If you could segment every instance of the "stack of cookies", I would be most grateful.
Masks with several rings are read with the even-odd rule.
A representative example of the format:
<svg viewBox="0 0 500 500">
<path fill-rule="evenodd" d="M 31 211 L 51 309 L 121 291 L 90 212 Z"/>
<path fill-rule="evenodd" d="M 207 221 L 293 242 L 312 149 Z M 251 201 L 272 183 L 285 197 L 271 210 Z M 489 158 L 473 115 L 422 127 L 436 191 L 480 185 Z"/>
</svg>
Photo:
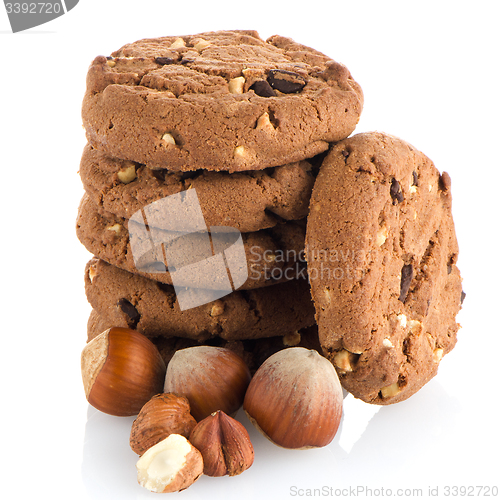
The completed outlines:
<svg viewBox="0 0 500 500">
<path fill-rule="evenodd" d="M 305 345 L 319 348 L 305 262 L 305 231 L 310 198 L 320 162 L 331 143 L 346 138 L 354 129 L 362 109 L 362 91 L 345 67 L 319 52 L 277 35 L 264 42 L 253 30 L 144 40 L 124 46 L 109 57 L 96 57 L 89 70 L 83 108 L 83 119 L 88 141 L 79 169 L 86 193 L 80 204 L 77 226 L 78 238 L 95 257 L 87 264 L 85 283 L 87 296 L 93 309 L 88 326 L 89 339 L 110 326 L 132 327 L 154 340 L 167 359 L 177 347 L 201 343 L 232 346 L 241 350 L 270 352 L 270 346 Z M 228 267 L 232 289 L 212 293 L 221 287 L 218 274 L 181 283 L 191 293 L 205 291 L 209 299 L 195 307 L 182 307 L 171 260 L 166 257 L 164 244 L 172 239 L 163 226 L 175 218 L 169 210 L 161 212 L 159 203 L 185 193 L 196 194 L 203 222 L 213 235 L 216 228 L 233 228 L 244 250 L 238 270 Z M 206 238 L 198 233 L 199 241 L 191 239 L 180 251 L 189 255 L 189 265 L 210 258 L 200 250 Z M 192 214 L 185 217 L 177 235 L 184 234 Z M 141 236 L 136 221 L 144 221 Z"/>
<path fill-rule="evenodd" d="M 253 31 L 221 31 L 190 36 L 147 39 L 126 45 L 108 57 L 98 56 L 90 66 L 82 115 L 88 139 L 79 169 L 86 193 L 79 207 L 77 237 L 94 256 L 87 265 L 85 276 L 86 293 L 93 310 L 88 325 L 89 340 L 110 326 L 132 327 L 155 341 L 167 362 L 176 350 L 200 343 L 230 347 L 241 354 L 253 370 L 273 352 L 290 344 L 318 349 L 334 364 L 345 389 L 368 403 L 388 404 L 407 399 L 436 374 L 440 359 L 454 347 L 458 327 L 455 318 L 463 300 L 460 274 L 456 265 L 458 251 L 451 214 L 450 176 L 439 173 L 430 160 L 406 142 L 382 133 L 352 135 L 363 108 L 363 92 L 344 66 L 315 50 L 278 35 L 264 41 Z"/>
</svg>

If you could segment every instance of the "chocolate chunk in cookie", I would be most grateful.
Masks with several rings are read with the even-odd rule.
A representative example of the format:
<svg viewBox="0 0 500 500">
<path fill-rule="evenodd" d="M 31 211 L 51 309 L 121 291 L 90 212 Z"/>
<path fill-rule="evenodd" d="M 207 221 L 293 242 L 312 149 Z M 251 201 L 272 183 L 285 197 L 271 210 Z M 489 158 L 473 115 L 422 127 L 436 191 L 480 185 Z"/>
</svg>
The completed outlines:
<svg viewBox="0 0 500 500">
<path fill-rule="evenodd" d="M 192 264 L 214 256 L 212 250 L 207 243 L 207 233 L 191 233 L 169 243 L 172 234 L 167 231 L 155 230 L 155 242 L 151 241 L 151 231 L 137 229 L 137 224 L 108 213 L 101 213 L 85 194 L 80 204 L 77 221 L 77 235 L 81 243 L 94 255 L 117 267 L 166 284 L 172 284 L 172 266 L 165 260 L 163 244 L 168 244 L 173 251 L 177 250 L 183 255 L 184 265 Z M 305 229 L 305 220 L 288 222 L 269 229 L 241 235 L 246 265 L 246 277 L 242 285 L 237 285 L 238 289 L 254 289 L 306 276 L 304 251 Z M 176 285 L 194 288 L 224 289 L 227 278 L 226 266 L 221 274 L 203 273 L 188 276 L 188 281 L 180 281 L 178 275 Z M 228 241 L 228 248 L 232 242 L 232 235 L 225 236 L 218 233 L 222 242 Z"/>
<path fill-rule="evenodd" d="M 141 40 L 124 46 L 112 54 L 112 61 L 101 55 L 92 62 L 88 72 L 82 114 L 88 140 L 96 148 L 111 156 L 146 164 L 149 168 L 188 171 L 201 169 L 232 172 L 264 169 L 306 159 L 328 149 L 328 144 L 349 137 L 358 122 L 363 107 L 363 95 L 360 87 L 345 67 L 322 53 L 281 36 L 275 36 L 263 41 L 255 31 L 219 31 L 179 37 L 166 37 Z M 274 122 L 268 122 L 262 117 L 275 116 Z"/>
<path fill-rule="evenodd" d="M 246 340 L 279 336 L 280 337 L 291 336 L 303 328 L 314 325 L 314 310 L 307 280 L 299 279 L 255 290 L 237 291 L 217 300 L 192 309 L 181 311 L 177 302 L 174 287 L 133 274 L 110 265 L 101 260 L 94 258 L 87 263 L 85 274 L 85 288 L 88 300 L 98 314 L 108 319 L 113 326 L 130 327 L 130 309 L 124 309 L 122 305 L 127 303 L 134 307 L 136 323 L 133 327 L 148 337 L 180 337 L 204 342 L 213 337 L 219 337 L 226 340 Z"/>
<path fill-rule="evenodd" d="M 356 397 L 370 403 L 388 404 L 404 400 L 416 392 L 437 373 L 439 362 L 454 347 L 459 326 L 455 320 L 463 298 L 460 273 L 456 265 L 458 252 L 451 209 L 450 183 L 448 174 L 440 174 L 429 158 L 402 140 L 380 133 L 357 134 L 335 145 L 323 162 L 312 195 L 306 235 L 306 251 L 312 296 L 315 304 L 320 340 L 324 353 L 337 368 L 343 386 Z"/>
<path fill-rule="evenodd" d="M 296 93 L 301 91 L 305 86 L 307 82 L 304 77 L 297 73 L 290 71 L 276 69 L 269 71 L 267 81 L 272 88 L 286 94 Z"/>
</svg>

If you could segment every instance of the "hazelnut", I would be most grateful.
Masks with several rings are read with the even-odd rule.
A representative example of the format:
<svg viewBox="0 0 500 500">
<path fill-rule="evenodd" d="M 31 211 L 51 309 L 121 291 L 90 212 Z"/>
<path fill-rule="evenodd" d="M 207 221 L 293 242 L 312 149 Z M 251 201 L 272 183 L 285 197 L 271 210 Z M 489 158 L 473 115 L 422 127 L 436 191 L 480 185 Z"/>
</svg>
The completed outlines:
<svg viewBox="0 0 500 500">
<path fill-rule="evenodd" d="M 130 445 L 133 451 L 139 455 L 143 454 L 150 448 L 171 434 L 180 434 L 187 438 L 196 424 L 195 420 L 190 413 L 189 401 L 184 397 L 179 395 L 168 393 L 164 393 L 155 396 L 143 406 L 132 426 L 130 437 Z"/>
<path fill-rule="evenodd" d="M 333 358 L 333 364 L 340 370 L 344 372 L 353 372 L 353 367 L 355 356 L 354 354 L 344 349 L 335 354 Z"/>
<path fill-rule="evenodd" d="M 176 141 L 172 134 L 168 133 L 164 133 L 166 134 L 163 134 L 162 139 L 166 145 L 176 145 Z"/>
<path fill-rule="evenodd" d="M 226 475 L 233 476 L 240 474 L 251 466 L 254 460 L 254 450 L 247 431 L 242 424 L 219 410 L 213 413 L 198 423 L 193 429 L 189 438 L 191 444 L 201 452 L 204 465 L 204 474 L 210 476 L 222 476 Z"/>
<path fill-rule="evenodd" d="M 221 410 L 229 414 L 236 412 L 242 404 L 250 379 L 250 371 L 242 358 L 235 353 L 225 348 L 206 346 L 194 346 L 176 351 L 169 363 L 167 368 L 164 387 L 164 392 L 171 392 L 185 396 L 189 401 L 193 417 L 198 421 L 202 420 L 215 411 Z"/>
<path fill-rule="evenodd" d="M 201 475 L 203 471 L 203 460 L 201 454 L 183 435 L 172 434 L 147 450 L 136 463 L 139 484 L 150 491 L 157 493 L 163 493 L 180 491 L 185 489 L 195 482 Z"/>
<path fill-rule="evenodd" d="M 97 271 L 96 266 L 94 266 L 90 265 L 88 270 L 88 274 L 90 282 L 92 283 L 94 279 L 97 275 L 98 274 Z"/>
<path fill-rule="evenodd" d="M 271 123 L 269 114 L 266 112 L 260 116 L 257 121 L 256 125 L 256 129 L 259 130 L 264 130 L 269 132 L 273 132 L 275 131 L 275 127 Z"/>
<path fill-rule="evenodd" d="M 245 79 L 243 76 L 239 76 L 229 80 L 228 84 L 228 88 L 230 93 L 238 94 L 242 94 L 244 90 Z"/>
<path fill-rule="evenodd" d="M 240 145 L 241 146 L 237 146 L 234 150 L 234 154 L 235 158 L 238 158 L 243 159 L 247 157 L 247 150 L 244 146 Z"/>
<path fill-rule="evenodd" d="M 441 360 L 444 354 L 444 350 L 441 348 L 437 348 L 433 350 L 433 354 L 432 356 L 433 360 L 435 363 L 439 363 Z"/>
<path fill-rule="evenodd" d="M 407 318 L 405 314 L 400 314 L 396 316 L 401 327 L 406 328 L 407 324 Z"/>
<path fill-rule="evenodd" d="M 178 37 L 170 46 L 170 49 L 176 49 L 181 48 L 186 46 L 185 42 L 182 38 Z"/>
<path fill-rule="evenodd" d="M 81 364 L 82 376 L 86 397 L 89 403 L 97 409 L 105 413 L 118 416 L 130 416 L 138 414 L 143 405 L 155 395 L 162 392 L 162 386 L 166 370 L 164 362 L 157 349 L 151 341 L 136 331 L 126 328 L 113 327 L 101 333 L 87 344 L 84 348 L 81 355 Z"/>
<path fill-rule="evenodd" d="M 380 228 L 376 236 L 376 240 L 375 241 L 377 246 L 382 246 L 385 242 L 387 239 L 389 233 L 388 230 L 387 226 L 385 224 L 380 227 Z"/>
<path fill-rule="evenodd" d="M 385 399 L 396 396 L 401 390 L 397 381 L 396 383 L 391 384 L 388 386 L 383 387 L 380 391 L 381 395 L 382 398 Z"/>
<path fill-rule="evenodd" d="M 336 371 L 332 364 L 315 350 L 310 350 L 300 347 L 290 347 L 274 354 L 263 363 L 253 377 L 247 390 L 243 407 L 250 419 L 263 434 L 276 444 L 285 448 L 300 449 L 325 446 L 331 442 L 338 429 L 342 413 L 343 393 Z"/>
<path fill-rule="evenodd" d="M 223 302 L 219 300 L 215 301 L 214 300 L 212 307 L 211 306 L 210 316 L 215 317 L 220 315 L 224 312 L 225 306 Z"/>
<path fill-rule="evenodd" d="M 114 225 L 111 225 L 106 228 L 109 231 L 111 231 L 118 235 L 121 231 L 122 227 L 119 223 L 115 223 Z"/>
<path fill-rule="evenodd" d="M 302 340 L 301 335 L 299 331 L 295 331 L 297 332 L 291 332 L 284 335 L 282 339 L 283 345 L 288 347 L 297 346 L 301 341 Z"/>
<path fill-rule="evenodd" d="M 124 184 L 128 184 L 137 178 L 136 169 L 135 165 L 132 164 L 125 167 L 117 173 L 117 176 L 120 181 Z"/>
<path fill-rule="evenodd" d="M 208 41 L 203 39 L 198 39 L 200 40 L 197 40 L 193 47 L 194 47 L 195 50 L 200 51 L 201 51 L 210 46 L 212 44 Z"/>
<path fill-rule="evenodd" d="M 422 324 L 420 321 L 416 320 L 409 320 L 408 323 L 409 328 L 411 333 L 418 335 L 421 333 L 422 329 Z"/>
</svg>

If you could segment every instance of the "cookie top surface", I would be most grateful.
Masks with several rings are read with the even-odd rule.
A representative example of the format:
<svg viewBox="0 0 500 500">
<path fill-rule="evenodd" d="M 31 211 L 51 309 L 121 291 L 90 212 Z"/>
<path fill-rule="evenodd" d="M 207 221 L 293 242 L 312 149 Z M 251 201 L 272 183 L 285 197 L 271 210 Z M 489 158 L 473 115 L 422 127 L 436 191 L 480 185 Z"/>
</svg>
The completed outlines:
<svg viewBox="0 0 500 500">
<path fill-rule="evenodd" d="M 306 237 L 306 255 L 321 344 L 325 354 L 335 365 L 345 388 L 359 398 L 371 403 L 388 404 L 403 400 L 417 391 L 436 374 L 440 359 L 454 347 L 458 328 L 455 318 L 463 300 L 460 274 L 456 265 L 458 251 L 451 211 L 450 179 L 447 173 L 441 174 L 426 156 L 402 140 L 380 133 L 357 134 L 335 145 L 323 162 L 312 195 Z"/>
<path fill-rule="evenodd" d="M 94 309 L 114 326 L 134 328 L 148 337 L 182 337 L 204 342 L 213 337 L 217 337 L 228 340 L 244 340 L 290 335 L 303 328 L 314 325 L 314 307 L 312 303 L 307 279 L 298 279 L 268 287 L 245 291 L 238 290 L 214 301 L 194 308 L 180 311 L 174 287 L 125 271 L 94 257 L 87 264 L 85 272 L 85 289 L 88 301 Z"/>
<path fill-rule="evenodd" d="M 236 173 L 229 175 L 225 172 L 213 172 L 202 170 L 191 172 L 174 172 L 167 170 L 153 170 L 134 162 L 112 158 L 88 145 L 84 148 L 79 171 L 85 190 L 94 204 L 101 209 L 124 218 L 129 218 L 134 213 L 155 201 L 187 189 L 196 189 L 197 194 L 207 226 L 231 226 L 243 232 L 251 232 L 272 227 L 284 220 L 298 220 L 306 217 L 315 176 L 315 170 L 310 162 L 303 161 L 263 170 Z"/>
<path fill-rule="evenodd" d="M 326 150 L 329 142 L 341 140 L 353 131 L 361 113 L 363 101 L 362 91 L 346 68 L 320 52 L 280 36 L 274 36 L 265 41 L 254 31 L 220 31 L 180 37 L 166 37 L 142 40 L 124 46 L 109 57 L 98 56 L 89 67 L 82 114 L 88 140 L 93 146 L 114 157 L 137 161 L 153 168 L 188 171 L 200 169 L 236 171 L 261 169 L 302 160 Z"/>
</svg>

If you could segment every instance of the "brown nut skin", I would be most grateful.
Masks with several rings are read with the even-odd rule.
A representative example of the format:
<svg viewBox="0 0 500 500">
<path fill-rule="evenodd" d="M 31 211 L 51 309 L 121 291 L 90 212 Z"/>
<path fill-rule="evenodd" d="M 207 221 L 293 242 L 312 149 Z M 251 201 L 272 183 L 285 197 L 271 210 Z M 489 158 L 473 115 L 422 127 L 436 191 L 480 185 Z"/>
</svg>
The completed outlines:
<svg viewBox="0 0 500 500">
<path fill-rule="evenodd" d="M 184 395 L 189 401 L 193 417 L 199 422 L 215 411 L 221 410 L 230 415 L 236 412 L 242 405 L 245 393 L 251 378 L 250 371 L 242 358 L 235 353 L 225 348 L 209 346 L 196 346 L 176 351 L 168 365 L 165 380 L 164 391 Z"/>
<path fill-rule="evenodd" d="M 163 382 L 166 371 L 165 364 L 157 349 L 151 341 L 141 334 L 128 328 L 113 327 L 103 332 L 87 344 L 82 351 L 81 360 L 82 377 L 87 400 L 93 406 L 102 412 L 117 416 L 128 416 L 137 415 L 144 404 L 157 394 L 163 392 Z"/>
<path fill-rule="evenodd" d="M 284 448 L 301 449 L 325 446 L 331 442 L 337 432 L 342 414 L 343 392 L 336 371 L 332 364 L 315 350 L 310 350 L 300 347 L 290 347 L 276 353 L 267 359 L 256 372 L 247 390 L 243 407 L 249 418 L 260 431 L 274 443 Z"/>
<path fill-rule="evenodd" d="M 167 437 L 171 434 L 179 434 L 188 438 L 197 421 L 192 417 L 188 400 L 182 396 L 170 393 L 163 393 L 155 396 L 143 406 L 137 417 L 133 422 L 130 437 L 130 445 L 133 451 L 139 455 L 141 455 L 150 448 Z"/>
<path fill-rule="evenodd" d="M 217 411 L 200 421 L 192 431 L 188 441 L 202 453 L 204 465 L 204 474 L 210 476 L 239 475 L 253 464 L 254 458 L 254 450 L 247 431 L 241 423 L 230 417 L 222 411 Z"/>
</svg>

